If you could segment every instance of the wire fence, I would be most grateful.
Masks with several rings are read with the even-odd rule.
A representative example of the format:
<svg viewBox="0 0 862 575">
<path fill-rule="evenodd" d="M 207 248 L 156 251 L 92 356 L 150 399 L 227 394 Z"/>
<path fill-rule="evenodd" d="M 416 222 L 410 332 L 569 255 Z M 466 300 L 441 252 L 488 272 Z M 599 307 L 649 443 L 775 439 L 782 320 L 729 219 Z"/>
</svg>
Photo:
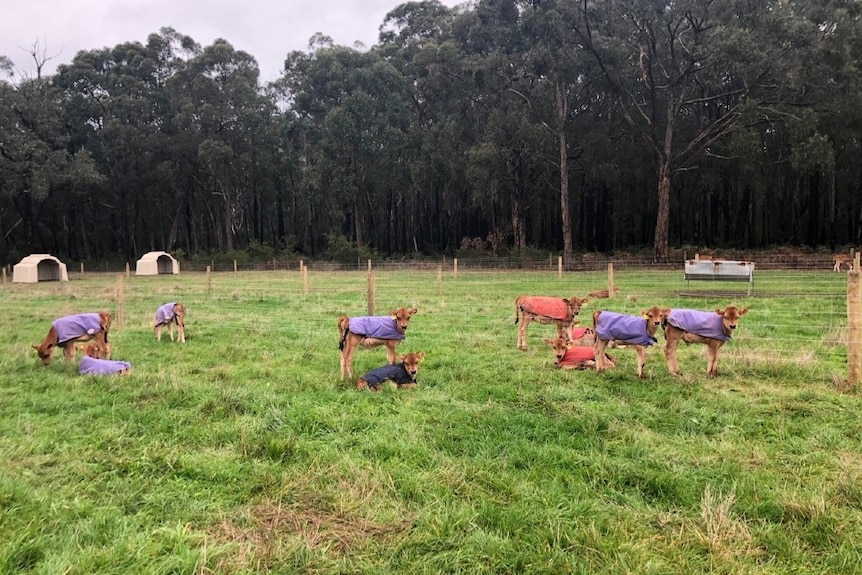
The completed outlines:
<svg viewBox="0 0 862 575">
<path fill-rule="evenodd" d="M 195 337 L 196 325 L 215 338 L 220 331 L 235 336 L 268 334 L 298 341 L 309 347 L 322 340 L 335 346 L 337 315 L 385 314 L 402 305 L 419 308 L 413 340 L 420 346 L 433 345 L 435 338 L 446 338 L 459 344 L 515 349 L 516 337 L 514 298 L 520 295 L 581 296 L 613 286 L 619 290 L 613 298 L 591 300 L 579 317 L 581 325 L 591 325 L 593 310 L 606 309 L 636 315 L 650 306 L 712 310 L 731 305 L 750 308 L 732 342 L 722 349 L 722 361 L 738 362 L 753 373 L 764 374 L 776 366 L 792 366 L 823 380 L 848 377 L 848 361 L 858 361 L 856 348 L 852 346 L 854 318 L 848 324 L 848 279 L 852 274 L 834 272 L 832 254 L 817 254 L 804 257 L 779 255 L 756 260 L 752 286 L 739 281 L 685 281 L 682 261 L 659 265 L 639 259 L 597 258 L 564 265 L 554 258 L 517 267 L 498 267 L 494 259 L 391 262 L 360 261 L 353 265 L 301 260 L 250 265 L 183 266 L 179 275 L 137 276 L 129 269 L 110 272 L 69 271 L 70 282 L 47 282 L 37 285 L 3 284 L 8 294 L 56 296 L 60 304 L 55 316 L 84 311 L 83 304 L 109 308 L 116 314 L 116 329 L 152 330 L 152 315 L 157 306 L 169 301 L 181 301 L 187 306 L 190 340 Z M 530 327 L 530 347 L 542 348 L 542 337 L 553 335 L 553 327 Z"/>
</svg>

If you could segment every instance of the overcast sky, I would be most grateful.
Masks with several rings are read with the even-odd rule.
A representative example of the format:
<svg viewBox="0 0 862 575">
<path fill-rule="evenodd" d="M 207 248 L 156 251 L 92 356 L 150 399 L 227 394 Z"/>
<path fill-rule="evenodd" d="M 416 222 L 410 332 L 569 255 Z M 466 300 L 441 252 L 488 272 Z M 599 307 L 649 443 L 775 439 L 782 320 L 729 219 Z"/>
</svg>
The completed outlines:
<svg viewBox="0 0 862 575">
<path fill-rule="evenodd" d="M 0 54 L 9 57 L 20 71 L 32 76 L 36 69 L 29 53 L 36 42 L 52 58 L 42 71 L 51 75 L 59 64 L 70 63 L 78 51 L 98 49 L 135 41 L 145 44 L 149 34 L 158 33 L 161 27 L 172 27 L 180 33 L 190 36 L 203 47 L 220 37 L 231 43 L 235 49 L 245 51 L 255 58 L 260 66 L 262 83 L 274 79 L 280 74 L 286 54 L 294 50 L 307 51 L 309 38 L 317 32 L 330 36 L 336 44 L 351 46 L 358 40 L 368 48 L 377 42 L 378 29 L 387 13 L 405 1 L 401 0 L 2 0 L 0 11 Z M 461 5 L 464 0 L 440 0 L 445 6 Z"/>
</svg>

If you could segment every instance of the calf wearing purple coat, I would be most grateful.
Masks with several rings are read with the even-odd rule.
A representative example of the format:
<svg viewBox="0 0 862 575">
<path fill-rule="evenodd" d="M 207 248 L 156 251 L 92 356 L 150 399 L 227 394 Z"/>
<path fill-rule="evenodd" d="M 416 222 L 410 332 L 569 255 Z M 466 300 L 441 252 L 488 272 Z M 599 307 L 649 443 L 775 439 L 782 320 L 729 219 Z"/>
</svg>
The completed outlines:
<svg viewBox="0 0 862 575">
<path fill-rule="evenodd" d="M 667 313 L 671 310 L 655 307 L 642 311 L 641 317 L 606 311 L 596 311 L 593 315 L 595 334 L 595 351 L 596 371 L 600 373 L 606 369 L 605 350 L 611 342 L 624 345 L 633 345 L 636 349 L 638 361 L 637 374 L 639 378 L 644 378 L 645 348 L 658 342 L 655 335 L 659 326 L 663 324 Z"/>
<path fill-rule="evenodd" d="M 97 313 L 86 313 L 69 315 L 56 319 L 52 324 L 45 338 L 41 344 L 32 346 L 37 352 L 44 365 L 49 365 L 55 347 L 62 347 L 65 360 L 74 360 L 76 351 L 75 342 L 88 341 L 92 339 L 98 341 L 102 344 L 106 344 L 111 322 L 111 316 L 108 312 L 102 311 Z"/>
<path fill-rule="evenodd" d="M 391 316 L 361 316 L 357 317 L 339 316 L 338 320 L 341 379 L 353 375 L 352 362 L 354 353 L 359 347 L 370 348 L 378 346 L 385 346 L 387 351 L 388 363 L 393 365 L 396 360 L 396 348 L 404 338 L 411 318 L 417 311 L 416 307 L 412 309 L 401 308 L 389 312 Z"/>
<path fill-rule="evenodd" d="M 731 335 L 738 325 L 739 318 L 748 312 L 748 308 L 739 309 L 734 306 L 729 306 L 724 309 L 717 309 L 713 312 L 709 312 L 686 309 L 672 309 L 664 322 L 664 328 L 666 341 L 665 352 L 666 360 L 669 372 L 674 375 L 680 374 L 677 356 L 677 351 L 680 340 L 690 343 L 701 343 L 707 345 L 708 364 L 707 369 L 707 375 L 713 377 L 717 375 L 718 352 L 722 345 L 731 339 Z"/>
</svg>

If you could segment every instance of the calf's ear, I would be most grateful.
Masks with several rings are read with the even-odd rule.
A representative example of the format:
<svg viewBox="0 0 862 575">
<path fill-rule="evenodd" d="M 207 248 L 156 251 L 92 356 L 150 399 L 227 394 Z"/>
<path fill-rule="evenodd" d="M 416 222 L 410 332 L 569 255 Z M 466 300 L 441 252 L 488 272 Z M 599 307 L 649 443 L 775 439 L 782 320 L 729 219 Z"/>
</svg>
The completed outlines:
<svg viewBox="0 0 862 575">
<path fill-rule="evenodd" d="M 422 351 L 417 354 L 417 357 L 419 361 L 420 361 L 424 359 L 425 357 L 425 353 L 426 352 Z"/>
</svg>

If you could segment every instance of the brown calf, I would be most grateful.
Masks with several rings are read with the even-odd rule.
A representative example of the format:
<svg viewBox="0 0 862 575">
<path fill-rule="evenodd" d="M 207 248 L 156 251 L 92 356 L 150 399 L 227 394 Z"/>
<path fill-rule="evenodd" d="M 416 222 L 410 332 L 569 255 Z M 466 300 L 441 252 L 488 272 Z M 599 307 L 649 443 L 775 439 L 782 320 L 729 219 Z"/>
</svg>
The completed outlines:
<svg viewBox="0 0 862 575">
<path fill-rule="evenodd" d="M 95 313 L 71 315 L 59 318 L 53 322 L 45 338 L 41 344 L 32 346 L 45 366 L 50 364 L 54 348 L 60 346 L 63 350 L 64 359 L 71 361 L 75 359 L 76 351 L 75 343 L 94 340 L 102 345 L 106 345 L 111 322 L 111 315 L 105 311 Z"/>
<path fill-rule="evenodd" d="M 370 371 L 357 380 L 357 390 L 369 389 L 377 392 L 385 381 L 393 381 L 399 389 L 412 388 L 416 386 L 416 379 L 420 362 L 425 358 L 425 352 L 417 352 L 399 356 L 398 359 L 400 363 L 387 365 Z"/>
<path fill-rule="evenodd" d="M 418 310 L 414 308 L 410 309 L 400 308 L 389 312 L 391 316 L 369 316 L 357 317 L 339 316 L 338 321 L 341 379 L 353 376 L 352 362 L 354 353 L 359 347 L 368 348 L 385 345 L 389 364 L 394 364 L 396 360 L 396 348 L 404 338 L 411 318 Z"/>
<path fill-rule="evenodd" d="M 732 333 L 737 327 L 740 317 L 748 313 L 748 308 L 739 309 L 734 306 L 729 306 L 724 309 L 716 309 L 715 314 L 693 310 L 672 310 L 668 315 L 664 323 L 664 328 L 666 341 L 665 352 L 668 371 L 675 376 L 680 374 L 677 356 L 677 351 L 680 340 L 684 341 L 688 344 L 699 343 L 706 345 L 708 358 L 707 375 L 713 377 L 718 375 L 717 367 L 719 350 L 724 343 L 730 339 Z M 693 315 L 695 319 L 692 323 L 686 321 L 686 315 Z"/>
<path fill-rule="evenodd" d="M 852 256 L 844 254 L 835 254 L 833 257 L 833 268 L 834 272 L 841 272 L 841 265 L 846 265 L 849 271 L 851 268 L 852 270 L 853 260 Z"/>
<path fill-rule="evenodd" d="M 111 359 L 112 345 L 109 343 L 104 343 L 94 340 L 90 340 L 88 344 L 80 343 L 76 344 L 76 349 L 83 352 L 83 354 L 96 359 Z"/>
<path fill-rule="evenodd" d="M 595 351 L 596 365 L 596 371 L 600 373 L 606 369 L 605 356 L 605 350 L 610 343 L 618 344 L 633 345 L 636 350 L 638 361 L 637 374 L 639 378 L 644 378 L 645 348 L 657 342 L 655 335 L 659 326 L 663 323 L 670 309 L 655 306 L 647 310 L 643 310 L 640 317 L 605 311 L 596 311 L 593 315 L 593 322 L 596 335 Z"/>
<path fill-rule="evenodd" d="M 526 333 L 531 320 L 543 324 L 554 324 L 556 328 L 558 337 L 566 337 L 572 339 L 571 331 L 576 322 L 575 319 L 578 315 L 582 306 L 588 303 L 589 299 L 575 296 L 569 299 L 541 296 L 517 296 L 515 302 L 516 315 L 515 320 L 516 325 L 522 319 L 518 330 L 517 347 L 523 350 L 528 350 Z"/>
<path fill-rule="evenodd" d="M 595 350 L 593 346 L 577 345 L 561 337 L 553 339 L 545 339 L 545 343 L 552 348 L 555 358 L 555 366 L 562 369 L 573 369 L 577 370 L 590 369 L 594 368 L 596 364 L 595 357 Z M 607 354 L 605 356 L 605 365 L 608 367 L 615 367 L 615 361 L 613 357 Z"/>
<path fill-rule="evenodd" d="M 610 294 L 609 290 L 605 289 L 604 290 L 600 290 L 592 292 L 588 295 L 589 298 L 600 299 L 605 298 L 609 298 L 611 294 Z M 613 295 L 616 296 L 619 290 L 619 286 L 613 286 Z"/>
<path fill-rule="evenodd" d="M 167 326 L 170 338 L 173 343 L 174 340 L 174 326 L 176 325 L 178 336 L 178 341 L 185 344 L 185 327 L 184 320 L 186 313 L 186 309 L 182 303 L 177 302 L 162 305 L 157 309 L 154 320 L 154 328 L 157 341 L 161 340 L 163 327 Z"/>
</svg>

